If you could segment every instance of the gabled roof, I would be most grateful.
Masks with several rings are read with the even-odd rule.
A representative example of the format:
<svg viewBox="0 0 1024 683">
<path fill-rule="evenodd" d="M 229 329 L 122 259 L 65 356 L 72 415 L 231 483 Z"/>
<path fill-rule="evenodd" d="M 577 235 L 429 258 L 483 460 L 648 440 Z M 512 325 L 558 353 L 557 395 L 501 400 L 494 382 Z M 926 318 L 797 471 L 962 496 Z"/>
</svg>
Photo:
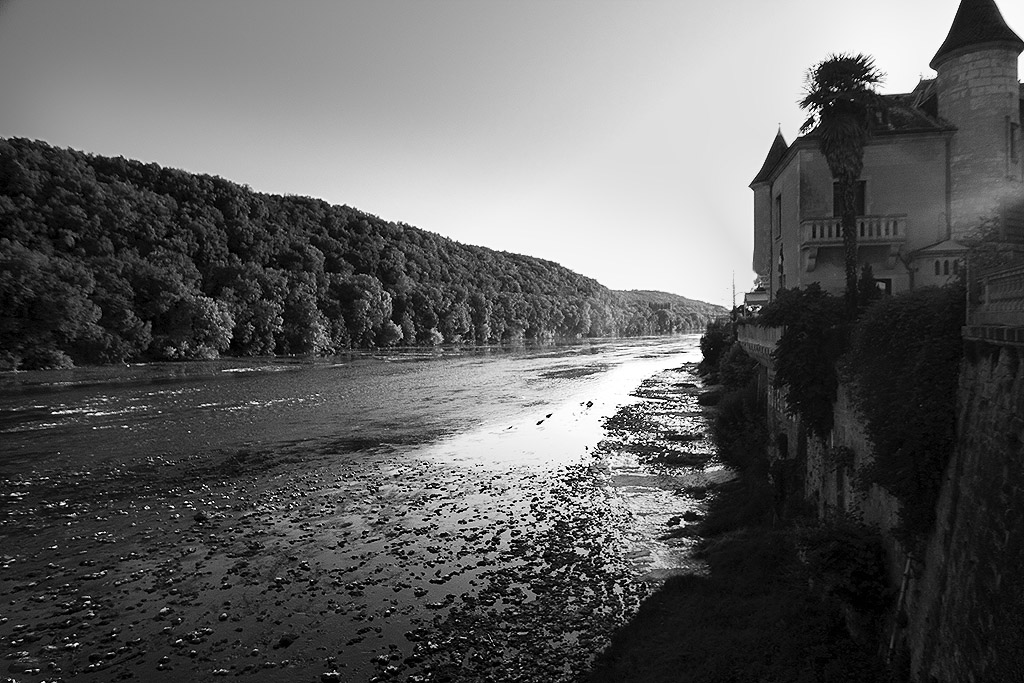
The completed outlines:
<svg viewBox="0 0 1024 683">
<path fill-rule="evenodd" d="M 925 258 L 931 256 L 961 253 L 966 251 L 967 247 L 958 241 L 951 239 L 947 239 L 917 250 L 912 254 L 916 258 Z"/>
<path fill-rule="evenodd" d="M 938 116 L 937 110 L 936 79 L 922 79 L 911 93 L 879 95 L 883 105 L 877 112 L 870 126 L 872 136 L 882 137 L 905 134 L 940 133 L 949 134 L 957 130 L 955 126 Z M 761 168 L 749 186 L 768 181 L 774 171 L 783 163 L 789 152 L 817 140 L 819 131 L 815 128 L 806 134 L 797 138 L 792 145 L 788 145 L 779 130 Z M 1021 84 L 1021 100 L 1022 118 L 1024 118 L 1024 84 Z"/>
<path fill-rule="evenodd" d="M 931 61 L 929 66 L 934 69 L 945 60 L 970 48 L 988 44 L 1004 44 L 1015 49 L 1019 55 L 1024 49 L 1024 42 L 1006 23 L 993 0 L 962 0 L 954 19 L 948 35 Z"/>
<path fill-rule="evenodd" d="M 934 88 L 934 80 L 922 80 L 914 90 L 909 93 L 880 95 L 880 105 L 874 111 L 874 116 L 869 125 L 871 136 L 883 136 L 899 134 L 956 131 L 955 126 L 938 117 Z M 820 134 L 817 126 L 808 133 L 797 140 L 794 144 L 806 139 L 817 140 Z"/>
<path fill-rule="evenodd" d="M 751 187 L 759 183 L 767 181 L 771 173 L 786 154 L 789 147 L 781 133 L 781 128 L 775 138 L 764 162 L 761 168 L 753 180 L 750 184 Z"/>
<path fill-rule="evenodd" d="M 955 126 L 938 117 L 934 88 L 934 81 L 922 81 L 913 92 L 904 94 L 889 94 L 881 96 L 885 106 L 871 126 L 872 135 L 880 135 L 902 133 L 955 130 Z"/>
</svg>

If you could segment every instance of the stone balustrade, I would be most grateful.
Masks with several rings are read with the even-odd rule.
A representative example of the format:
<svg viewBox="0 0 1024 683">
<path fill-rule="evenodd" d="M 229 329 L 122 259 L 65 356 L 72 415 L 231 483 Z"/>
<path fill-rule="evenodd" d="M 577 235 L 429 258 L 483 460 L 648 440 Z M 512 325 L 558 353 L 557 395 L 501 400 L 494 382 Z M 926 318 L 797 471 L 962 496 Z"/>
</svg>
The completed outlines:
<svg viewBox="0 0 1024 683">
<path fill-rule="evenodd" d="M 906 241 L 906 215 L 900 214 L 891 215 L 863 216 L 857 217 L 857 232 L 858 244 L 887 244 Z M 843 231 L 841 218 L 830 217 L 809 219 L 801 222 L 802 238 L 802 246 L 829 246 L 842 244 Z"/>
<path fill-rule="evenodd" d="M 1024 263 L 1002 268 L 980 276 L 979 283 L 981 290 L 981 302 L 970 311 L 969 322 L 970 327 L 989 326 L 1024 327 Z"/>
<path fill-rule="evenodd" d="M 781 338 L 785 328 L 781 327 L 762 327 L 752 324 L 742 324 L 737 327 L 737 340 L 746 353 L 766 367 L 771 367 L 772 361 L 771 357 Z"/>
</svg>

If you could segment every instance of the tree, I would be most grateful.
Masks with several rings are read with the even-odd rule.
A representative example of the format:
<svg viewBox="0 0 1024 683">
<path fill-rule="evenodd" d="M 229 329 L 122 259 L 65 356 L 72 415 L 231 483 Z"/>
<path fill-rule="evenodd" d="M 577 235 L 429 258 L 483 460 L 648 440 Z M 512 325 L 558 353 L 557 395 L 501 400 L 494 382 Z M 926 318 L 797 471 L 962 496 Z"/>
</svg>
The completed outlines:
<svg viewBox="0 0 1024 683">
<path fill-rule="evenodd" d="M 163 334 L 153 336 L 153 351 L 162 359 L 171 360 L 215 360 L 221 352 L 227 350 L 231 341 L 234 322 L 227 303 L 194 293 L 188 293 L 177 299 L 164 318 Z"/>
<path fill-rule="evenodd" d="M 801 128 L 803 134 L 814 132 L 818 135 L 820 149 L 838 186 L 840 197 L 846 283 L 846 310 L 852 319 L 857 313 L 856 183 L 862 171 L 864 148 L 870 135 L 870 118 L 883 107 L 881 97 L 873 90 L 885 76 L 875 66 L 872 57 L 861 54 L 837 54 L 829 57 L 808 70 L 805 81 L 805 96 L 799 105 L 810 115 Z"/>
<path fill-rule="evenodd" d="M 317 298 L 314 277 L 307 273 L 293 273 L 289 281 L 288 291 L 285 297 L 282 315 L 282 333 L 279 338 L 277 351 L 284 354 L 316 355 L 326 351 L 332 346 L 331 325 L 317 305 Z"/>
<path fill-rule="evenodd" d="M 836 362 L 843 352 L 846 335 L 843 324 L 843 305 L 837 298 L 822 290 L 818 283 L 812 283 L 803 289 L 781 289 L 771 303 L 763 309 L 759 318 L 759 325 L 767 327 L 785 327 L 784 332 L 773 354 L 775 369 L 774 387 L 786 391 L 787 413 L 800 416 L 816 436 L 826 440 L 833 426 L 834 417 L 832 407 L 836 399 L 838 384 Z"/>
<path fill-rule="evenodd" d="M 102 157 L 17 138 L 0 142 L 0 368 L 60 367 L 75 362 L 124 362 L 137 358 L 178 359 L 212 358 L 224 352 L 241 355 L 329 353 L 350 348 L 402 344 L 476 343 L 622 334 L 635 317 L 631 330 L 638 334 L 698 326 L 717 313 L 710 305 L 682 300 L 650 307 L 670 295 L 651 293 L 620 294 L 549 261 L 464 245 L 404 224 L 390 223 L 347 206 L 334 206 L 310 197 L 265 195 L 215 176 L 193 174 L 127 159 Z"/>
<path fill-rule="evenodd" d="M 38 252 L 0 237 L 0 367 L 7 369 L 40 369 L 52 367 L 69 367 L 73 362 L 66 352 L 77 343 L 95 338 L 100 332 L 98 325 L 102 312 L 90 298 L 96 282 L 87 269 L 71 260 Z"/>
</svg>

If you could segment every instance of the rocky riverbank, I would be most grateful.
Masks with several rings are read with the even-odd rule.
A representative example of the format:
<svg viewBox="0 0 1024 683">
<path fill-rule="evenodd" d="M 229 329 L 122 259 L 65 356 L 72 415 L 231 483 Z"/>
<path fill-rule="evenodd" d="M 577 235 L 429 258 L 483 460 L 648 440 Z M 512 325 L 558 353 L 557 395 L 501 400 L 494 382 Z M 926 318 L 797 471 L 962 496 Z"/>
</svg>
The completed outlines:
<svg viewBox="0 0 1024 683">
<path fill-rule="evenodd" d="M 880 619 L 891 597 L 887 595 L 881 545 L 876 531 L 847 523 L 825 525 L 802 513 L 804 506 L 783 497 L 768 462 L 764 405 L 754 390 L 751 361 L 740 351 L 727 354 L 715 373 L 725 382 L 718 390 L 702 394 L 700 402 L 717 405 L 707 419 L 717 447 L 717 458 L 737 471 L 736 478 L 716 488 L 695 531 L 700 537 L 694 553 L 708 564 L 706 573 L 670 577 L 643 605 L 596 661 L 588 680 L 592 683 L 723 683 L 735 681 L 814 681 L 844 683 L 900 680 L 881 658 Z"/>
<path fill-rule="evenodd" d="M 706 490 L 729 475 L 714 462 L 692 365 L 651 377 L 636 393 L 637 399 L 608 420 L 606 438 L 571 464 L 545 468 L 447 462 L 395 444 L 299 442 L 267 449 L 239 448 L 175 459 L 150 454 L 133 463 L 18 473 L 0 483 L 0 652 L 7 677 L 15 681 L 208 680 L 237 676 L 246 680 L 573 681 L 585 676 L 592 660 L 662 578 L 702 571 L 691 555 L 696 526 L 705 513 Z M 544 414 L 538 422 L 572 417 Z"/>
</svg>

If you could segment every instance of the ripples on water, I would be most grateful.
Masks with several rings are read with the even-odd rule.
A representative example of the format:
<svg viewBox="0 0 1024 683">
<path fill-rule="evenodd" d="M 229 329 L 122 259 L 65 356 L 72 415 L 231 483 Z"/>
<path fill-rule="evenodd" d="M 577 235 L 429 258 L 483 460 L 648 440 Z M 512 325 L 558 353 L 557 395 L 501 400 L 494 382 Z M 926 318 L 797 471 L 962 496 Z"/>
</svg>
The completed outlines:
<svg viewBox="0 0 1024 683">
<path fill-rule="evenodd" d="M 699 501 L 678 494 L 715 476 L 715 467 L 673 467 L 651 462 L 650 454 L 667 445 L 659 433 L 700 428 L 699 409 L 684 401 L 634 414 L 634 431 L 606 432 L 604 424 L 646 377 L 697 359 L 696 336 L 678 340 L 611 342 L 548 350 L 384 355 L 339 363 L 233 362 L 7 377 L 0 396 L 1 472 L 5 475 L 0 532 L 22 544 L 19 553 L 3 557 L 7 567 L 52 565 L 43 584 L 18 593 L 7 578 L 3 593 L 19 594 L 11 608 L 53 623 L 47 600 L 27 601 L 30 593 L 65 590 L 61 602 L 92 593 L 91 617 L 129 630 L 146 645 L 144 655 L 114 656 L 103 667 L 147 673 L 164 666 L 199 677 L 219 669 L 261 680 L 281 680 L 281 667 L 299 668 L 306 677 L 333 667 L 345 672 L 342 680 L 423 678 L 444 674 L 459 680 L 572 680 L 647 590 L 638 577 L 657 578 L 682 568 L 694 569 L 685 537 L 662 542 L 668 516 L 699 510 Z M 84 655 L 64 655 L 59 666 L 80 672 L 93 663 Z M 41 641 L 65 649 L 68 632 L 41 630 Z M 174 644 L 191 638 L 199 658 L 181 657 Z M 83 571 L 69 558 L 86 557 L 104 572 Z M 690 377 L 684 373 L 663 377 L 664 387 Z M 708 448 L 697 440 L 677 450 Z"/>
</svg>

